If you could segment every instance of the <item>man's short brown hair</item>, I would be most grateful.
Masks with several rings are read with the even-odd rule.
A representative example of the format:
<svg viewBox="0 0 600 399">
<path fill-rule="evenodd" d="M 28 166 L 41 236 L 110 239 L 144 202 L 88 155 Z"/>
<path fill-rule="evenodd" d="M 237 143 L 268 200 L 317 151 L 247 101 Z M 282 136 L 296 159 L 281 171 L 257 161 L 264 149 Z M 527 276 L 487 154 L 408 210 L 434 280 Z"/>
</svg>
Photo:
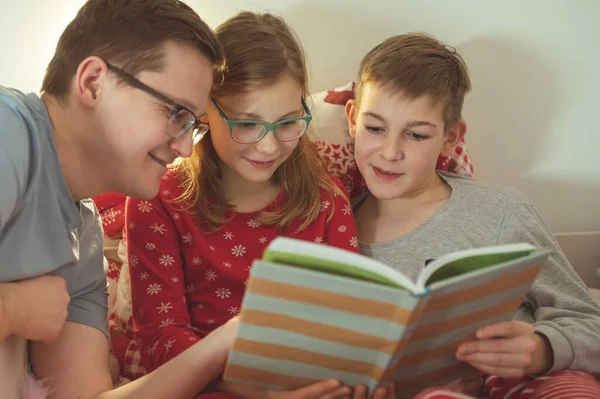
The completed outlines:
<svg viewBox="0 0 600 399">
<path fill-rule="evenodd" d="M 462 57 L 457 53 L 455 49 L 445 45 L 433 37 L 425 34 L 417 33 L 409 33 L 389 38 L 370 51 L 361 62 L 356 91 L 356 101 L 359 106 L 361 91 L 365 84 L 372 83 L 378 84 L 395 92 L 413 99 L 428 95 L 436 102 L 442 101 L 444 105 L 443 114 L 445 129 L 449 129 L 453 125 L 460 120 L 464 98 L 467 92 L 471 91 L 471 85 L 467 67 Z"/>
<path fill-rule="evenodd" d="M 188 5 L 178 0 L 88 0 L 63 32 L 58 42 L 55 53 L 47 68 L 41 91 L 62 99 L 66 97 L 72 80 L 80 63 L 89 56 L 97 56 L 124 69 L 129 73 L 134 75 L 143 70 L 151 70 L 160 71 L 164 64 L 163 44 L 168 41 L 188 44 L 198 49 L 217 67 L 222 66 L 224 59 L 223 51 L 213 32 Z"/>
</svg>

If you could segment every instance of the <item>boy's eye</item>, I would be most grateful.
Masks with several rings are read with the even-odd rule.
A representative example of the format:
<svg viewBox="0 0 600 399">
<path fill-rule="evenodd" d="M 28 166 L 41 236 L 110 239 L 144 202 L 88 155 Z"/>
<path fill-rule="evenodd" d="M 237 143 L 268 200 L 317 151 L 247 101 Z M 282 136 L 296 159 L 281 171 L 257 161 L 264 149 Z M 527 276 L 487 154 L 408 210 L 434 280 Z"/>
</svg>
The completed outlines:
<svg viewBox="0 0 600 399">
<path fill-rule="evenodd" d="M 429 137 L 412 131 L 409 131 L 408 134 L 411 138 L 417 141 L 421 141 L 426 139 Z"/>
<path fill-rule="evenodd" d="M 370 132 L 376 134 L 381 133 L 385 130 L 384 129 L 376 126 L 366 125 L 365 124 L 365 129 Z"/>
</svg>

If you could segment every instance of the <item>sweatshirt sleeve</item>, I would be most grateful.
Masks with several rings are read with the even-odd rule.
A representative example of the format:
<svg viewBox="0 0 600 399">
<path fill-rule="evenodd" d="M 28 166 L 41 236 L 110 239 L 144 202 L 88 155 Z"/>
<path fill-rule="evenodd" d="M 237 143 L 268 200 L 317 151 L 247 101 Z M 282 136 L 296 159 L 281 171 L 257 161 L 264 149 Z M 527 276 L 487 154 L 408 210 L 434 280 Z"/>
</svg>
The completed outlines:
<svg viewBox="0 0 600 399">
<path fill-rule="evenodd" d="M 594 374 L 600 374 L 600 306 L 592 297 L 587 287 L 569 263 L 542 217 L 532 204 L 511 204 L 507 208 L 496 244 L 505 244 L 519 242 L 527 242 L 538 247 L 552 250 L 546 265 L 539 274 L 517 314 L 516 319 L 533 324 L 536 332 L 547 337 L 553 350 L 554 362 L 549 372 L 566 369 L 579 370 Z"/>
</svg>

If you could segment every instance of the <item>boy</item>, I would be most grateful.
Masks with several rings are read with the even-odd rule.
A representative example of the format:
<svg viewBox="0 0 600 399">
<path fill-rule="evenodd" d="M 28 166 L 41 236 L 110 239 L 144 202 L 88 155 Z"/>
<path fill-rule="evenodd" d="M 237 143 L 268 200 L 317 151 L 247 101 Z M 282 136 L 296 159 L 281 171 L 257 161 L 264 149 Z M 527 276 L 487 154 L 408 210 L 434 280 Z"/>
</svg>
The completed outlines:
<svg viewBox="0 0 600 399">
<path fill-rule="evenodd" d="M 551 376 L 560 370 L 581 370 L 591 374 L 600 374 L 600 309 L 566 259 L 534 206 L 516 190 L 436 172 L 436 161 L 439 155 L 449 156 L 466 131 L 466 123 L 461 117 L 463 100 L 471 85 L 466 65 L 455 50 L 426 35 L 408 34 L 389 38 L 369 52 L 361 63 L 355 98 L 345 105 L 351 137 L 355 138 L 355 160 L 368 185 L 368 191 L 358 196 L 354 204 L 357 231 L 361 252 L 395 267 L 414 279 L 430 260 L 461 249 L 525 241 L 554 251 L 545 268 L 539 275 L 513 321 L 482 328 L 477 334 L 477 340 L 461 345 L 456 352 L 457 358 L 494 377 L 487 379 L 487 393 L 493 397 L 501 397 L 514 388 L 511 398 L 539 384 L 535 379 L 517 389 L 515 381 L 503 380 L 546 374 Z M 584 385 L 600 393 L 600 385 L 588 375 Z M 566 379 L 560 373 L 549 380 Z"/>
<path fill-rule="evenodd" d="M 143 199 L 153 199 L 168 165 L 176 158 L 190 156 L 194 139 L 201 138 L 208 128 L 201 120 L 206 112 L 214 69 L 221 69 L 225 57 L 215 35 L 190 7 L 177 0 L 88 0 L 60 37 L 55 54 L 47 69 L 40 97 L 0 86 L 0 388 L 3 398 L 40 397 L 24 389 L 36 386 L 24 370 L 28 355 L 35 376 L 49 381 L 51 398 L 192 398 L 221 373 L 236 330 L 236 319 L 229 322 L 149 375 L 112 391 L 106 317 L 106 282 L 102 259 L 102 230 L 96 208 L 89 198 L 104 192 L 117 192 Z M 293 392 L 256 394 L 291 399 L 344 396 L 350 390 L 335 381 L 325 381 Z M 226 394 L 214 393 L 213 398 L 232 398 Z"/>
</svg>

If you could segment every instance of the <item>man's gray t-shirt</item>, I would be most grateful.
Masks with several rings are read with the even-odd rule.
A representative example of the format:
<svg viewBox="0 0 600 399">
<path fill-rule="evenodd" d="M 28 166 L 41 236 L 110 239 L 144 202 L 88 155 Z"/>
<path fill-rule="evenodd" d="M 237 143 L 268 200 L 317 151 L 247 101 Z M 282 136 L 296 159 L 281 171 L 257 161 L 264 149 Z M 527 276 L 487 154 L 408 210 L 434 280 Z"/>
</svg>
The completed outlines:
<svg viewBox="0 0 600 399">
<path fill-rule="evenodd" d="M 92 200 L 82 200 L 75 204 L 71 197 L 59 164 L 50 117 L 42 100 L 35 94 L 26 95 L 18 91 L 0 86 L 0 282 L 11 282 L 46 274 L 58 275 L 65 279 L 71 300 L 68 309 L 68 320 L 97 328 L 107 334 L 107 302 L 106 281 L 102 251 L 102 229 L 99 215 Z"/>
<path fill-rule="evenodd" d="M 359 243 L 360 252 L 395 268 L 414 281 L 429 262 L 449 253 L 465 249 L 521 242 L 527 242 L 541 248 L 551 249 L 553 253 L 533 284 L 523 304 L 516 315 L 516 319 L 533 324 L 535 331 L 549 338 L 554 354 L 553 370 L 568 369 L 578 369 L 600 375 L 600 308 L 591 296 L 585 285 L 568 262 L 539 213 L 523 194 L 513 189 L 444 173 L 439 174 L 453 190 L 446 205 L 417 228 L 402 237 L 383 243 Z M 353 204 L 355 211 L 370 193 L 366 192 L 356 198 Z"/>
</svg>

